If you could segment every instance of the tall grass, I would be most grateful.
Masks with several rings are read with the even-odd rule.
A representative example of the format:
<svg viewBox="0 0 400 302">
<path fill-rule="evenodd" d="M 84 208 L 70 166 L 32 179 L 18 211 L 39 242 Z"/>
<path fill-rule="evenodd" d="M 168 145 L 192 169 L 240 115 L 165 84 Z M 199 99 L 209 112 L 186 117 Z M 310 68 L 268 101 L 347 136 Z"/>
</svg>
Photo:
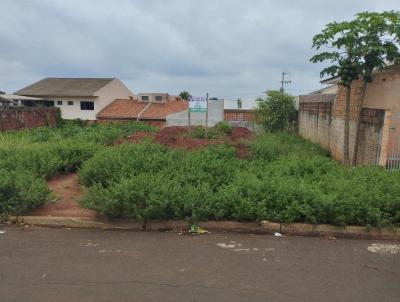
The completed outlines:
<svg viewBox="0 0 400 302">
<path fill-rule="evenodd" d="M 251 221 L 268 220 L 282 222 L 295 222 L 328 223 L 339 225 L 366 225 L 375 226 L 400 225 L 400 172 L 390 173 L 379 167 L 345 168 L 328 157 L 325 151 L 301 138 L 285 133 L 261 135 L 250 143 L 251 155 L 247 160 L 237 160 L 233 146 L 215 146 L 191 152 L 171 150 L 148 142 L 132 145 L 124 145 L 108 150 L 102 150 L 84 164 L 79 172 L 81 181 L 87 188 L 82 204 L 109 217 L 131 217 L 137 219 L 186 219 L 195 220 L 218 219 L 232 219 L 242 221 Z"/>
<path fill-rule="evenodd" d="M 86 127 L 72 124 L 68 124 L 59 128 L 39 128 L 31 130 L 15 131 L 0 133 L 0 215 L 17 214 L 38 206 L 47 200 L 49 193 L 47 189 L 46 180 L 53 175 L 59 173 L 74 172 L 80 167 L 82 163 L 90 158 L 98 151 L 109 145 L 117 139 L 137 131 L 145 130 L 154 131 L 151 127 L 137 123 L 120 125 L 94 125 Z"/>
</svg>

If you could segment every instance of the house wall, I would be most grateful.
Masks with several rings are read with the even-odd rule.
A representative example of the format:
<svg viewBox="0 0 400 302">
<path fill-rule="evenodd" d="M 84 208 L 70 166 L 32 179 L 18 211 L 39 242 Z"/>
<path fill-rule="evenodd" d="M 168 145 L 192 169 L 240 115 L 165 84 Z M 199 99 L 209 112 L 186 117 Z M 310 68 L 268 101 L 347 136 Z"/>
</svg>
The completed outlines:
<svg viewBox="0 0 400 302">
<path fill-rule="evenodd" d="M 147 96 L 148 98 L 148 100 L 144 102 L 155 102 L 160 103 L 160 102 L 164 103 L 168 101 L 169 95 L 165 93 L 139 93 L 137 97 L 138 101 L 142 101 L 142 96 Z M 156 98 L 156 96 L 161 96 L 162 98 L 162 100 L 161 101 L 157 101 Z"/>
<path fill-rule="evenodd" d="M 367 84 L 364 102 L 364 108 L 379 109 L 384 110 L 387 119 L 390 114 L 390 119 L 400 116 L 400 65 L 395 65 L 378 72 L 375 72 L 373 78 L 373 82 Z M 384 158 L 388 157 L 399 138 L 399 131 L 393 131 L 392 123 L 389 119 L 386 123 L 386 127 L 383 127 L 381 141 L 382 139 L 381 157 Z M 353 82 L 352 86 L 350 112 L 350 119 L 351 117 L 350 127 L 354 127 L 357 112 L 362 98 L 363 86 L 362 80 L 358 80 Z M 346 89 L 339 87 L 334 112 L 338 118 L 344 118 L 344 109 Z M 354 145 L 353 140 L 352 132 L 350 132 L 350 143 Z M 383 165 L 385 160 L 381 159 L 380 163 Z M 349 152 L 352 153 L 352 147 Z"/>
<path fill-rule="evenodd" d="M 24 107 L 22 108 L 0 108 L 0 131 L 18 130 L 23 129 L 28 129 L 46 126 L 50 126 L 55 127 L 57 124 L 57 119 L 58 109 L 46 107 L 47 108 L 28 108 Z"/>
<path fill-rule="evenodd" d="M 95 120 L 95 115 L 93 119 L 94 112 L 99 112 L 98 97 L 48 97 L 55 101 L 55 107 L 59 108 L 61 112 L 62 119 L 74 119 L 91 120 Z M 81 110 L 80 103 L 81 101 L 85 101 L 94 102 L 94 111 L 88 110 Z M 62 101 L 62 105 L 57 105 L 57 101 Z M 68 105 L 68 101 L 73 102 L 73 105 Z"/>
<path fill-rule="evenodd" d="M 96 120 L 96 115 L 106 106 L 112 102 L 116 99 L 129 99 L 129 97 L 133 97 L 133 93 L 118 79 L 114 79 L 96 92 L 94 97 L 58 97 L 48 96 L 46 97 L 55 101 L 63 101 L 63 105 L 59 105 L 55 104 L 56 107 L 60 108 L 63 119 L 76 119 L 78 118 L 84 120 Z M 82 101 L 94 101 L 94 110 L 81 110 L 80 103 Z M 68 105 L 67 101 L 72 101 L 74 105 Z"/>
<path fill-rule="evenodd" d="M 224 102 L 218 101 L 210 101 L 208 109 L 208 126 L 210 127 L 215 126 L 219 122 L 224 120 Z M 188 114 L 187 110 L 169 115 L 166 118 L 166 126 L 188 126 Z M 191 112 L 190 116 L 191 126 L 205 126 L 206 112 Z"/>
</svg>

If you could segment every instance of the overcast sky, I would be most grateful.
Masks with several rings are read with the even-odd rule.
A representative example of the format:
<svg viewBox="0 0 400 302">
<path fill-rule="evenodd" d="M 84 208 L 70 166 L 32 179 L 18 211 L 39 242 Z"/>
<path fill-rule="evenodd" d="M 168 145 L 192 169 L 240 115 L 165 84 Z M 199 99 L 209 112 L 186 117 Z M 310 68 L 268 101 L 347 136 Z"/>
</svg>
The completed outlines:
<svg viewBox="0 0 400 302">
<path fill-rule="evenodd" d="M 329 21 L 350 19 L 358 11 L 400 10 L 400 0 L 339 0 L 335 1 L 313 0 L 196 0 L 5 0 L 0 0 L 0 91 L 13 92 L 44 77 L 118 77 L 134 92 L 161 92 L 178 93 L 184 89 L 195 95 L 203 95 L 208 91 L 211 96 L 231 98 L 250 98 L 258 96 L 266 89 L 278 89 L 282 70 L 287 72 L 292 83 L 287 88 L 290 93 L 296 95 L 320 88 L 319 79 L 320 66 L 310 63 L 312 37 Z"/>
</svg>

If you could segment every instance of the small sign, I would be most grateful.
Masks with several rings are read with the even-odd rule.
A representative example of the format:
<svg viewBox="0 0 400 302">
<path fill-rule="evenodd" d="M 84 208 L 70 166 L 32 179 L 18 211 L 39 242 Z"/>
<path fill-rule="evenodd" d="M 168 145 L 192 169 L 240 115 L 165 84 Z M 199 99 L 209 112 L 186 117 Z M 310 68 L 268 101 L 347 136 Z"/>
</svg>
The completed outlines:
<svg viewBox="0 0 400 302">
<path fill-rule="evenodd" d="M 189 97 L 189 112 L 206 112 L 207 110 L 207 98 L 205 97 L 191 97 L 193 96 Z"/>
</svg>

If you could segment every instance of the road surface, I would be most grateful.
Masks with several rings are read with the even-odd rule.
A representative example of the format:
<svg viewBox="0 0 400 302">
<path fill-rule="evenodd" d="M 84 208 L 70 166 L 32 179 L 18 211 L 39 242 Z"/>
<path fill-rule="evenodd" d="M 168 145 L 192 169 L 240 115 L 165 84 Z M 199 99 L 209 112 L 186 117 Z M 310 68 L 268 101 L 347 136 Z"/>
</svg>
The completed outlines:
<svg viewBox="0 0 400 302">
<path fill-rule="evenodd" d="M 329 240 L 321 238 L 295 237 L 281 238 L 267 235 L 213 234 L 195 236 L 172 233 L 146 233 L 142 232 L 9 227 L 0 226 L 0 302 L 15 301 L 65 302 L 78 301 L 236 301 L 336 301 L 362 302 L 373 301 L 400 301 L 400 243 L 387 241 L 345 240 Z"/>
</svg>

